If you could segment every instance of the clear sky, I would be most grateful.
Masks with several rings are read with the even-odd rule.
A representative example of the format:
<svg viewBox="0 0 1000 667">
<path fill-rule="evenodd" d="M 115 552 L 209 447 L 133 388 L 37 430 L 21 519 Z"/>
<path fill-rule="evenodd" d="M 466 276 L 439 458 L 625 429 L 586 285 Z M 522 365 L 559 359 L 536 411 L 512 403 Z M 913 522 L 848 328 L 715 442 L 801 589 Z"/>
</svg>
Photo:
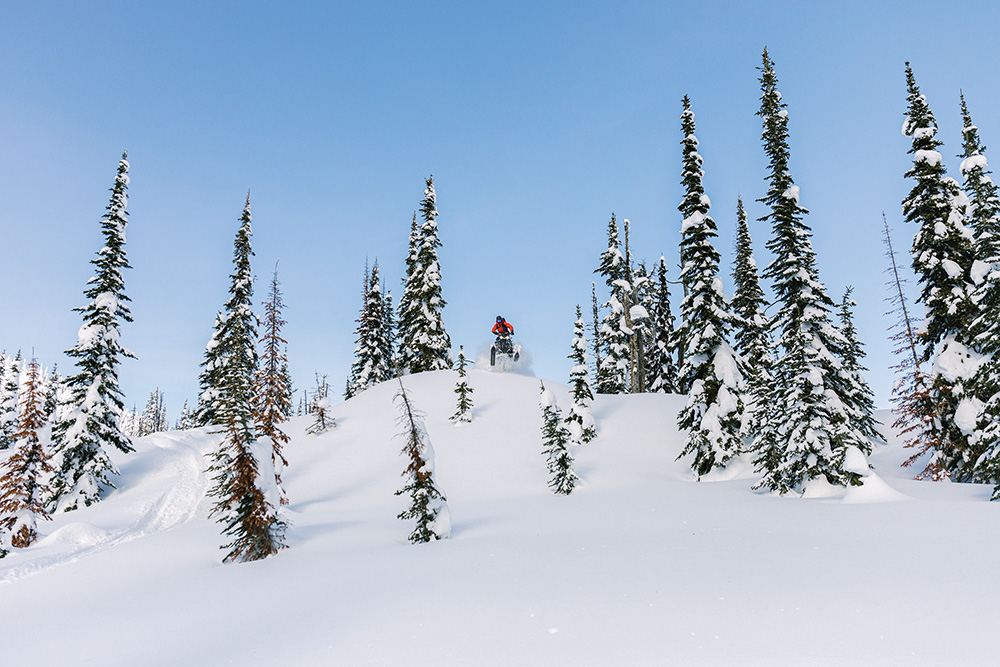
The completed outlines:
<svg viewBox="0 0 1000 667">
<path fill-rule="evenodd" d="M 199 365 L 216 313 L 227 298 L 233 239 L 248 188 L 252 195 L 258 305 L 277 261 L 285 296 L 289 358 L 297 388 L 312 386 L 314 370 L 327 374 L 339 393 L 350 370 L 364 263 L 376 259 L 398 298 L 411 217 L 431 173 L 437 189 L 446 326 L 454 342 L 473 354 L 488 346 L 497 313 L 512 321 L 538 376 L 566 382 L 575 304 L 589 308 L 590 286 L 611 213 L 631 220 L 633 254 L 650 262 L 665 254 L 676 279 L 680 218 L 680 98 L 692 99 L 729 293 L 737 195 L 743 195 L 751 219 L 761 216 L 766 162 L 760 142 L 758 71 L 764 46 L 770 50 L 790 117 L 791 168 L 812 225 L 821 278 L 836 301 L 849 283 L 856 288 L 858 330 L 869 351 L 870 382 L 885 407 L 891 382 L 881 217 L 885 210 L 899 248 L 907 251 L 912 233 L 900 219 L 910 142 L 899 133 L 906 106 L 903 68 L 908 59 L 938 119 L 946 157 L 960 153 L 960 88 L 988 147 L 1000 131 L 997 77 L 1000 6 L 989 2 L 520 2 L 463 2 L 102 2 L 4 3 L 0 25 L 0 259 L 0 349 L 20 350 L 69 372 L 63 351 L 75 344 L 85 285 L 101 242 L 99 226 L 123 149 L 131 162 L 126 288 L 136 322 L 124 327 L 122 342 L 140 357 L 120 366 L 127 403 L 142 406 L 155 386 L 163 388 L 172 420 L 185 399 L 196 400 Z M 758 265 L 766 266 L 768 227 L 751 224 Z"/>
</svg>

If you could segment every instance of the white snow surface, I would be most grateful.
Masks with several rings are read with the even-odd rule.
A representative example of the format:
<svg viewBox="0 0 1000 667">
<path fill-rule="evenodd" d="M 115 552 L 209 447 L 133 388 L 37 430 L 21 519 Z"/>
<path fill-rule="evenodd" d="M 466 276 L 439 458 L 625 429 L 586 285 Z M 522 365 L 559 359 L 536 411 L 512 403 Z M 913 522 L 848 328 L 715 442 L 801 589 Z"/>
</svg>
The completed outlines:
<svg viewBox="0 0 1000 667">
<path fill-rule="evenodd" d="M 742 457 L 709 482 L 695 483 L 685 460 L 675 461 L 684 441 L 674 424 L 685 397 L 661 394 L 597 397 L 592 406 L 601 435 L 573 451 L 580 484 L 569 497 L 551 494 L 541 440 L 538 379 L 470 369 L 468 381 L 476 388 L 473 423 L 453 426 L 455 370 L 406 376 L 407 393 L 422 412 L 436 451 L 437 482 L 447 495 L 452 525 L 451 539 L 420 545 L 407 543 L 412 524 L 396 519 L 409 500 L 393 493 L 404 484 L 395 382 L 379 384 L 331 408 L 339 428 L 307 437 L 308 416 L 291 420 L 283 481 L 290 499 L 287 550 L 255 564 L 222 564 L 220 525 L 209 518 L 207 459 L 221 437 L 200 429 L 141 437 L 133 454 L 110 453 L 122 476 L 104 502 L 39 523 L 40 542 L 0 560 L 0 594 L 4 607 L 4 664 L 199 665 L 708 665 L 995 665 L 999 503 L 990 503 L 991 486 L 917 481 L 900 464 L 909 454 L 892 435 L 868 457 L 874 468 L 857 488 L 810 485 L 810 498 L 780 497 L 749 488 L 760 479 Z M 545 380 L 561 405 L 571 405 L 567 386 Z"/>
</svg>

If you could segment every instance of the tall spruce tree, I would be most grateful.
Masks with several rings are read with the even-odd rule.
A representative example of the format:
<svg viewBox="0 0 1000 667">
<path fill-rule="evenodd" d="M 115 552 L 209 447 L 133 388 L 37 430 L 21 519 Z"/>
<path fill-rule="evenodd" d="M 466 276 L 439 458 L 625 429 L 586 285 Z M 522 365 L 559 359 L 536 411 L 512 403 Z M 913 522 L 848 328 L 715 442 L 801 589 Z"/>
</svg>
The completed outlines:
<svg viewBox="0 0 1000 667">
<path fill-rule="evenodd" d="M 584 333 L 585 327 L 580 306 L 577 304 L 573 339 L 571 343 L 571 353 L 567 356 L 573 363 L 570 375 L 570 391 L 572 403 L 564 422 L 571 442 L 575 444 L 584 444 L 596 437 L 596 423 L 591 411 L 591 404 L 594 398 L 589 379 L 587 343 Z"/>
<path fill-rule="evenodd" d="M 810 230 L 802 218 L 809 212 L 799 204 L 799 190 L 789 172 L 788 114 L 777 87 L 777 78 L 771 61 L 765 48 L 760 80 L 762 92 L 760 115 L 763 120 L 762 142 L 769 160 L 768 193 L 760 200 L 771 209 L 761 220 L 772 224 L 773 234 L 767 245 L 775 257 L 763 274 L 771 279 L 780 309 L 772 324 L 781 351 L 774 364 L 772 389 L 761 414 L 759 435 L 754 444 L 756 469 L 765 474 L 757 486 L 783 493 L 804 491 L 809 483 L 816 479 L 834 485 L 861 484 L 861 475 L 854 464 L 844 467 L 850 447 L 870 454 L 870 443 L 844 407 L 843 398 L 849 391 L 850 376 L 843 372 L 842 356 L 847 343 L 830 321 L 833 303 L 818 277 Z"/>
<path fill-rule="evenodd" d="M 128 168 L 127 154 L 123 154 L 119 163 L 110 201 L 100 223 L 104 242 L 92 263 L 96 270 L 84 294 L 91 302 L 75 311 L 82 313 L 83 325 L 79 330 L 77 344 L 65 353 L 75 360 L 77 372 L 65 381 L 69 391 L 53 433 L 55 470 L 51 483 L 53 494 L 51 505 L 57 510 L 72 510 L 99 501 L 102 489 L 114 488 L 111 478 L 119 473 L 106 453 L 108 447 L 124 452 L 134 451 L 130 439 L 120 430 L 119 419 L 124 407 L 118 381 L 118 366 L 123 358 L 135 358 L 134 354 L 119 343 L 121 324 L 132 320 L 124 287 L 123 270 L 129 268 L 125 248 L 125 233 L 128 221 L 127 204 Z"/>
<path fill-rule="evenodd" d="M 232 540 L 220 548 L 228 551 L 223 560 L 243 562 L 264 558 L 282 549 L 285 523 L 278 515 L 280 496 L 273 473 L 267 474 L 261 467 L 271 468 L 271 446 L 258 446 L 253 407 L 254 379 L 258 364 L 256 345 L 259 322 L 252 308 L 253 285 L 251 235 L 252 237 L 250 198 L 248 194 L 234 243 L 234 271 L 231 276 L 230 297 L 224 307 L 221 328 L 218 332 L 219 366 L 215 418 L 225 438 L 212 456 L 213 487 L 208 493 L 217 500 L 211 512 L 224 527 L 224 533 Z"/>
<path fill-rule="evenodd" d="M 596 282 L 592 281 L 592 320 L 593 342 L 592 346 L 594 361 L 593 372 L 594 384 L 595 388 L 599 383 L 600 371 L 604 347 L 604 342 L 600 332 L 601 317 L 600 313 L 600 309 L 596 294 Z"/>
<path fill-rule="evenodd" d="M 441 245 L 438 234 L 436 195 L 432 176 L 426 180 L 426 187 L 420 209 L 422 222 L 416 232 L 411 229 L 411 250 L 407 260 L 407 274 L 403 298 L 400 302 L 399 321 L 400 354 L 404 372 L 412 373 L 450 368 L 452 364 L 450 353 L 451 344 L 442 319 L 442 311 L 446 303 L 442 297 L 441 272 L 438 249 Z"/>
<path fill-rule="evenodd" d="M 977 127 L 973 123 L 963 94 L 961 108 L 963 119 L 963 147 L 961 169 L 964 180 L 964 190 L 970 199 L 965 213 L 969 225 L 975 233 L 975 258 L 970 276 L 974 284 L 972 297 L 977 313 L 969 332 L 969 337 L 982 357 L 969 383 L 970 395 L 965 397 L 956 412 L 977 413 L 975 428 L 969 434 L 970 451 L 955 476 L 959 481 L 981 482 L 997 484 L 992 500 L 1000 499 L 1000 320 L 996 314 L 1000 309 L 1000 201 L 997 186 L 990 177 L 989 166 Z"/>
<path fill-rule="evenodd" d="M 627 280 L 626 261 L 621 251 L 618 228 L 614 212 L 608 225 L 608 246 L 601 254 L 599 267 L 594 271 L 604 277 L 610 292 L 609 300 L 601 306 L 606 309 L 600 328 L 600 340 L 604 354 L 597 371 L 595 389 L 598 393 L 615 394 L 626 392 L 631 353 L 630 337 L 631 333 L 626 321 L 628 300 L 626 295 L 629 285 Z"/>
<path fill-rule="evenodd" d="M 37 360 L 33 358 L 27 366 L 24 381 L 19 391 L 19 418 L 14 440 L 14 452 L 3 464 L 4 473 L 0 477 L 0 558 L 7 554 L 7 547 L 26 548 L 37 540 L 37 520 L 50 520 L 45 504 L 51 492 L 44 480 L 47 473 L 52 471 L 42 434 L 47 422 L 43 409 L 44 403 L 43 381 Z"/>
<path fill-rule="evenodd" d="M 255 375 L 252 399 L 252 408 L 255 426 L 260 437 L 271 443 L 271 460 L 275 473 L 275 482 L 279 491 L 280 505 L 288 505 L 288 498 L 282 484 L 281 473 L 288 463 L 282 452 L 283 448 L 289 441 L 289 437 L 280 427 L 288 418 L 291 408 L 291 397 L 287 382 L 287 359 L 282 346 L 287 346 L 287 342 L 281 335 L 281 329 L 286 323 L 282 316 L 283 303 L 276 265 L 271 281 L 269 294 L 265 304 L 264 332 L 260 339 L 263 349 Z"/>
<path fill-rule="evenodd" d="M 740 451 L 742 444 L 740 433 L 743 404 L 742 363 L 726 340 L 733 322 L 718 273 L 720 256 L 711 243 L 717 235 L 716 224 L 709 214 L 710 202 L 704 191 L 702 158 L 699 154 L 694 116 L 689 99 L 684 96 L 681 120 L 683 155 L 682 179 L 685 195 L 679 207 L 682 217 L 680 253 L 682 266 L 680 276 L 685 292 L 681 307 L 683 321 L 677 332 L 684 354 L 684 361 L 679 371 L 680 384 L 688 389 L 688 402 L 678 415 L 678 427 L 687 432 L 684 448 L 679 457 L 693 455 L 692 469 L 699 477 L 718 467 L 725 467 Z"/>
<path fill-rule="evenodd" d="M 734 349 L 746 362 L 746 414 L 744 418 L 743 431 L 746 436 L 757 431 L 758 417 L 773 382 L 770 370 L 773 362 L 769 333 L 770 324 L 765 314 L 768 305 L 763 291 L 760 286 L 757 265 L 753 256 L 752 243 L 742 198 L 737 199 L 737 232 L 733 273 L 734 288 L 731 309 L 735 317 Z"/>
<path fill-rule="evenodd" d="M 861 364 L 865 356 L 863 344 L 859 341 L 853 321 L 853 309 L 858 304 L 852 299 L 853 287 L 848 286 L 845 291 L 839 310 L 840 331 L 846 343 L 842 357 L 843 371 L 850 379 L 847 392 L 842 398 L 850 420 L 861 433 L 867 438 L 881 441 L 883 437 L 878 429 L 878 422 L 874 416 L 875 405 L 873 392 L 864 376 L 864 372 L 869 370 Z"/>
<path fill-rule="evenodd" d="M 938 447 L 930 456 L 924 476 L 936 479 L 959 475 L 972 459 L 967 434 L 955 423 L 958 406 L 968 394 L 966 384 L 974 364 L 965 362 L 975 354 L 968 335 L 976 313 L 971 293 L 970 270 L 975 259 L 971 231 L 966 227 L 964 217 L 968 199 L 954 179 L 947 177 L 941 154 L 936 121 L 924 95 L 919 92 L 911 67 L 907 62 L 905 71 L 908 96 L 908 109 L 902 132 L 911 139 L 912 166 L 904 175 L 914 181 L 913 187 L 902 203 L 904 218 L 917 226 L 912 246 L 913 267 L 921 287 L 920 301 L 925 307 L 925 319 L 921 334 L 922 349 L 921 361 L 933 361 L 931 372 L 931 402 L 936 408 L 934 428 L 939 428 Z"/>
<path fill-rule="evenodd" d="M 385 356 L 390 346 L 385 319 L 385 305 L 382 298 L 378 264 L 377 260 L 369 275 L 366 271 L 364 300 L 356 329 L 357 343 L 347 394 L 348 398 L 376 384 L 392 378 L 391 359 Z"/>
<path fill-rule="evenodd" d="M 652 336 L 648 354 L 649 391 L 672 393 L 677 392 L 678 370 L 674 353 L 674 317 L 671 311 L 670 297 L 665 258 L 661 256 L 657 266 L 655 280 L 651 281 L 654 307 L 651 317 Z"/>
</svg>

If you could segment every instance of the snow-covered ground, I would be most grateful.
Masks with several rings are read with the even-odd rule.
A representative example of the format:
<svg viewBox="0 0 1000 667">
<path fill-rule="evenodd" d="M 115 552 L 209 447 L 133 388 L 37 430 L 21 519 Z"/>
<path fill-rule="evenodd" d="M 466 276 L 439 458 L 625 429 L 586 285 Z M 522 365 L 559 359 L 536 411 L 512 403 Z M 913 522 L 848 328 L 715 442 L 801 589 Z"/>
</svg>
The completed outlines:
<svg viewBox="0 0 1000 667">
<path fill-rule="evenodd" d="M 38 544 L 0 560 L 2 664 L 7 665 L 764 665 L 996 665 L 998 660 L 1000 511 L 987 486 L 917 482 L 899 464 L 908 454 L 892 440 L 870 458 L 877 472 L 863 488 L 820 498 L 782 498 L 750 490 L 758 476 L 741 464 L 710 481 L 694 482 L 683 461 L 674 461 L 683 443 L 674 423 L 682 398 L 664 395 L 598 396 L 594 406 L 600 437 L 573 451 L 581 484 L 568 498 L 550 493 L 540 434 L 539 379 L 474 369 L 468 374 L 475 404 L 472 424 L 454 425 L 456 371 L 404 377 L 407 392 L 425 417 L 436 458 L 438 484 L 447 496 L 453 523 L 452 539 L 424 545 L 408 544 L 410 525 L 395 518 L 408 501 L 393 494 L 403 483 L 395 383 L 382 384 L 332 409 L 338 428 L 316 437 L 304 434 L 309 418 L 292 420 L 284 481 L 290 500 L 288 549 L 262 562 L 223 565 L 219 525 L 208 517 L 206 458 L 219 438 L 202 430 L 153 435 L 136 441 L 137 453 L 116 456 L 121 486 L 98 505 L 63 515 L 42 526 Z M 569 404 L 566 386 L 547 381 L 565 411 Z"/>
</svg>

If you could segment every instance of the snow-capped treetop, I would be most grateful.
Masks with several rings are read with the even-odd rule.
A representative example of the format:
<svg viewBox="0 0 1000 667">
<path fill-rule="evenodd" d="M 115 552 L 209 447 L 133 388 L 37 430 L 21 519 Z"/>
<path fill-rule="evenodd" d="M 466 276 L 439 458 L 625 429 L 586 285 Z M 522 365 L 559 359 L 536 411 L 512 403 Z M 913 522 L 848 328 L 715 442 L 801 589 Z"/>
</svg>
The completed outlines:
<svg viewBox="0 0 1000 667">
<path fill-rule="evenodd" d="M 913 165 L 904 175 L 915 183 L 902 205 L 905 219 L 918 225 L 912 244 L 913 267 L 922 286 L 920 300 L 925 304 L 926 314 L 923 360 L 929 360 L 940 341 L 953 335 L 960 339 L 965 336 L 974 314 L 969 273 L 974 260 L 973 233 L 964 225 L 968 200 L 955 180 L 947 177 L 945 167 L 939 159 L 926 159 L 932 153 L 937 154 L 942 143 L 931 130 L 937 125 L 924 95 L 920 94 L 911 68 L 907 62 L 906 75 L 908 102 L 906 133 L 913 140 L 909 151 L 914 157 Z M 967 144 L 973 133 L 967 133 L 966 149 L 970 157 L 979 147 Z M 970 120 L 964 126 L 971 126 Z"/>
<path fill-rule="evenodd" d="M 617 280 L 625 280 L 625 260 L 620 248 L 619 234 L 615 214 L 612 213 L 608 228 L 608 247 L 601 253 L 599 266 L 594 272 L 604 276 L 607 285 L 612 288 Z"/>
</svg>

